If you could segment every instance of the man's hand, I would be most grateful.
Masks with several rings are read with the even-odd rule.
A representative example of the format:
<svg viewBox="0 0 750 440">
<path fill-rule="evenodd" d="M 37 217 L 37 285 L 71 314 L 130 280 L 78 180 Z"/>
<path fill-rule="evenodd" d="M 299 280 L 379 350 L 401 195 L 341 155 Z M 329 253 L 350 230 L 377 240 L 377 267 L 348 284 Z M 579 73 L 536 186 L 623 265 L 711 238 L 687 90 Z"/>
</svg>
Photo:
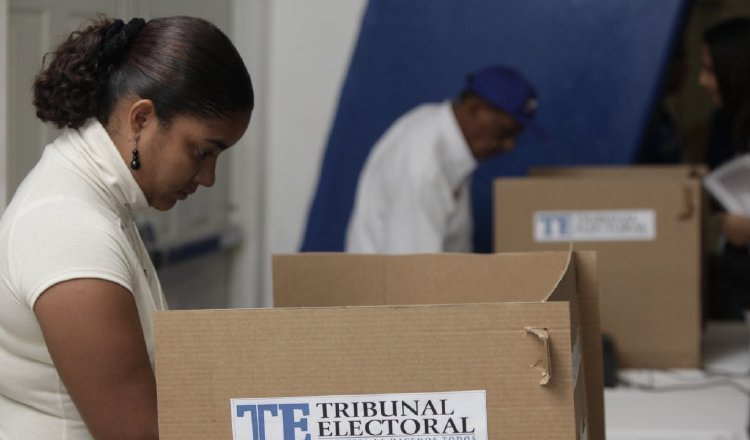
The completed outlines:
<svg viewBox="0 0 750 440">
<path fill-rule="evenodd" d="M 722 233 L 728 242 L 737 247 L 745 247 L 750 245 L 750 217 L 734 214 L 724 214 L 720 216 L 719 220 Z"/>
</svg>

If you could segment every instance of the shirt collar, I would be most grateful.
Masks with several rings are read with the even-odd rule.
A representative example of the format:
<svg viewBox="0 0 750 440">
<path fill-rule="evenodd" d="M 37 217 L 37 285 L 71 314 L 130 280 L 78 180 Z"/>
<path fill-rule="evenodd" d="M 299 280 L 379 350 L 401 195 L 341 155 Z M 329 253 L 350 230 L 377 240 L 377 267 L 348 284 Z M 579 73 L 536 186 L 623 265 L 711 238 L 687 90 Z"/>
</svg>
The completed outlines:
<svg viewBox="0 0 750 440">
<path fill-rule="evenodd" d="M 118 211 L 125 210 L 129 212 L 149 207 L 144 193 L 136 181 L 106 130 L 95 118 L 90 118 L 83 126 L 76 130 L 66 129 L 60 139 L 65 146 L 69 144 L 70 148 L 63 148 L 59 150 L 74 169 L 92 183 L 99 193 L 104 195 L 104 199 Z"/>
</svg>

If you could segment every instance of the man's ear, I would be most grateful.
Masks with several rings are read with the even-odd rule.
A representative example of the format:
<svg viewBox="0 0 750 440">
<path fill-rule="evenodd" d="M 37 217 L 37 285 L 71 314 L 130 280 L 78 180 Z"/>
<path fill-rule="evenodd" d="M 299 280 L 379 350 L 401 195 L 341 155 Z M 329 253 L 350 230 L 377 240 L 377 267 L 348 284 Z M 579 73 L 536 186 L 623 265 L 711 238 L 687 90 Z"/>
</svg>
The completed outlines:
<svg viewBox="0 0 750 440">
<path fill-rule="evenodd" d="M 132 133 L 140 133 L 147 125 L 156 123 L 156 116 L 154 103 L 149 99 L 139 99 L 132 104 L 129 111 L 128 120 Z"/>
</svg>

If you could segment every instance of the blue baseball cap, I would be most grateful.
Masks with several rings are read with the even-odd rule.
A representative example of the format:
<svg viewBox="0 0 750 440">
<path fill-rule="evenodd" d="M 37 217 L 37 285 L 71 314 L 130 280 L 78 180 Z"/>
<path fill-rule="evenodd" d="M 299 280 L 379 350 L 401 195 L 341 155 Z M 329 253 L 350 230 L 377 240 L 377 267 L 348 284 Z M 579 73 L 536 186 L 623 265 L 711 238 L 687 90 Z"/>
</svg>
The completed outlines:
<svg viewBox="0 0 750 440">
<path fill-rule="evenodd" d="M 521 124 L 527 130 L 543 137 L 548 137 L 547 133 L 534 121 L 538 103 L 536 90 L 526 78 L 518 71 L 510 67 L 499 65 L 491 65 L 483 68 L 467 76 L 467 81 L 464 91 L 473 93 L 494 106 L 506 112 Z"/>
</svg>

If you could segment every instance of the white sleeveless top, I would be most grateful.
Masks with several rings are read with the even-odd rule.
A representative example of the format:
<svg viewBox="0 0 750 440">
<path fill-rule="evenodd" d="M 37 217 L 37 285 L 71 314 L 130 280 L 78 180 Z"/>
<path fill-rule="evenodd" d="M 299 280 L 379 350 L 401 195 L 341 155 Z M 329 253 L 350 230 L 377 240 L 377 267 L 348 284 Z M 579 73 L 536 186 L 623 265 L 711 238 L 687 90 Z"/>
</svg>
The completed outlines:
<svg viewBox="0 0 750 440">
<path fill-rule="evenodd" d="M 157 275 L 137 230 L 133 217 L 133 210 L 147 208 L 146 198 L 102 125 L 92 118 L 79 130 L 67 129 L 60 137 L 46 147 L 41 159 L 22 183 L 0 220 L 0 439 L 78 440 L 92 438 L 54 368 L 33 310 L 34 303 L 46 289 L 62 281 L 79 278 L 97 278 L 117 283 L 133 293 L 153 367 L 153 313 L 167 308 Z"/>
</svg>

